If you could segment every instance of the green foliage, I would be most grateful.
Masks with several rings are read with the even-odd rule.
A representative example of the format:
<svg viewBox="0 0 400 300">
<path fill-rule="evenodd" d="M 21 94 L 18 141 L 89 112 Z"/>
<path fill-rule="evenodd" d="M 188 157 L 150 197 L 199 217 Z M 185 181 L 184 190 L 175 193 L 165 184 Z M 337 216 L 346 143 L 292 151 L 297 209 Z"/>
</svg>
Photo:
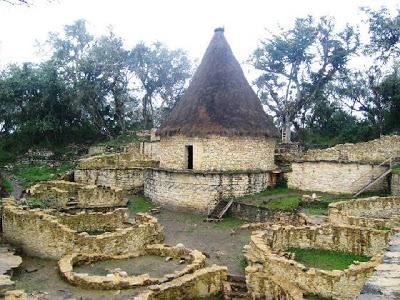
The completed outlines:
<svg viewBox="0 0 400 300">
<path fill-rule="evenodd" d="M 300 201 L 300 197 L 298 196 L 288 196 L 290 197 L 286 197 L 275 199 L 269 200 L 265 205 L 266 208 L 268 208 L 272 210 L 291 211 L 296 211 L 299 207 Z"/>
<path fill-rule="evenodd" d="M 392 171 L 395 175 L 396 174 L 400 174 L 400 165 L 396 166 L 392 169 Z"/>
<path fill-rule="evenodd" d="M 130 212 L 135 213 L 147 212 L 149 210 L 155 207 L 153 203 L 146 197 L 142 195 L 135 195 L 130 198 L 128 204 L 128 208 Z"/>
<path fill-rule="evenodd" d="M 98 144 L 98 145 L 105 146 L 116 147 L 120 147 L 126 145 L 130 143 L 137 142 L 138 140 L 136 136 L 124 134 L 113 138 L 112 138 Z"/>
<path fill-rule="evenodd" d="M 49 208 L 50 206 L 50 201 L 48 200 L 43 199 L 34 197 L 27 197 L 25 200 L 25 204 L 30 208 Z"/>
<path fill-rule="evenodd" d="M 295 253 L 295 260 L 303 264 L 308 267 L 326 270 L 343 270 L 348 268 L 354 261 L 365 262 L 369 261 L 370 257 L 362 255 L 357 255 L 352 253 L 318 249 L 308 249 L 294 248 L 290 248 L 286 251 L 290 252 Z"/>
<path fill-rule="evenodd" d="M 13 187 L 12 183 L 8 178 L 4 177 L 2 177 L 0 176 L 1 181 L 2 179 L 2 183 L 1 185 L 8 194 L 9 192 L 9 194 L 13 192 Z"/>
<path fill-rule="evenodd" d="M 15 174 L 22 182 L 25 187 L 29 187 L 33 185 L 38 182 L 43 181 L 54 179 L 58 174 L 62 174 L 72 169 L 73 165 L 69 163 L 65 163 L 57 167 L 52 167 L 43 164 L 35 165 L 21 164 L 17 166 L 15 170 Z"/>
<path fill-rule="evenodd" d="M 245 257 L 244 256 L 240 256 L 238 257 L 240 268 L 241 266 L 242 270 L 246 270 L 245 269 L 248 265 L 248 263 Z"/>
<path fill-rule="evenodd" d="M 220 230 L 231 230 L 240 226 L 244 224 L 245 222 L 244 220 L 234 217 L 230 216 L 226 216 L 228 217 L 223 218 L 223 220 L 214 224 L 213 223 L 213 228 Z"/>
</svg>

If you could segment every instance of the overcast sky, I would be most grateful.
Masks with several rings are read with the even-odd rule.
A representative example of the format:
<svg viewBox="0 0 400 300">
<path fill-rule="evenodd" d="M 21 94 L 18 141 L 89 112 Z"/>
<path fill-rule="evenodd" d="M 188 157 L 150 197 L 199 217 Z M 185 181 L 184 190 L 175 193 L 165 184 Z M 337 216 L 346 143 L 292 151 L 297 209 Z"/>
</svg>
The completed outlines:
<svg viewBox="0 0 400 300">
<path fill-rule="evenodd" d="M 224 26 L 226 36 L 231 45 L 236 56 L 241 61 L 245 61 L 265 34 L 265 29 L 276 31 L 278 25 L 286 27 L 292 24 L 295 17 L 301 17 L 310 14 L 315 16 L 328 15 L 334 16 L 341 27 L 346 23 L 359 24 L 364 16 L 359 10 L 359 6 L 367 6 L 377 9 L 384 5 L 393 11 L 400 7 L 400 1 L 392 0 L 278 0 L 271 1 L 267 0 L 152 0 L 56 0 L 50 3 L 44 0 L 33 0 L 36 4 L 30 7 L 8 5 L 0 0 L 0 65 L 12 62 L 37 61 L 41 59 L 35 48 L 35 40 L 44 41 L 49 31 L 61 31 L 63 25 L 72 23 L 76 19 L 83 18 L 87 20 L 89 31 L 97 36 L 104 32 L 110 24 L 115 32 L 123 38 L 127 47 L 131 47 L 140 40 L 149 41 L 159 40 L 174 48 L 179 47 L 187 50 L 191 58 L 201 58 L 215 27 Z"/>
</svg>

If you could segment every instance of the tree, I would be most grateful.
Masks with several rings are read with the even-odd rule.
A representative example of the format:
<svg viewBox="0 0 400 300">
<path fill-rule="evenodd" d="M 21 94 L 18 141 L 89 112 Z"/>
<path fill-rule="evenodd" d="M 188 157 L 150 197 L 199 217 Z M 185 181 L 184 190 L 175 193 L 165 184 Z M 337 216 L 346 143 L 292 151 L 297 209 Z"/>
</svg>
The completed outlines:
<svg viewBox="0 0 400 300">
<path fill-rule="evenodd" d="M 130 53 L 130 68 L 136 75 L 140 83 L 140 92 L 141 94 L 143 126 L 147 129 L 153 127 L 156 113 L 155 101 L 159 101 L 158 111 L 161 112 L 168 108 L 172 107 L 176 101 L 180 100 L 187 82 L 191 75 L 192 70 L 190 61 L 184 51 L 180 49 L 176 50 L 171 50 L 157 42 L 149 46 L 140 43 L 134 47 Z"/>
<path fill-rule="evenodd" d="M 400 53 L 400 10 L 397 10 L 397 15 L 392 18 L 388 8 L 382 8 L 379 10 L 375 11 L 368 8 L 363 8 L 363 11 L 367 13 L 368 17 L 367 23 L 369 24 L 370 41 L 366 48 L 368 54 L 378 54 L 378 58 L 386 63 L 390 57 L 397 57 Z"/>
<path fill-rule="evenodd" d="M 255 82 L 261 99 L 267 107 L 274 115 L 282 128 L 283 136 L 286 136 L 286 141 L 290 141 L 290 134 L 292 124 L 298 132 L 304 125 L 305 118 L 315 103 L 327 98 L 326 91 L 327 86 L 334 81 L 338 73 L 345 73 L 348 60 L 356 51 L 359 45 L 358 32 L 348 24 L 343 31 L 336 33 L 333 18 L 323 17 L 316 22 L 310 15 L 309 17 L 296 19 L 294 27 L 288 30 L 281 29 L 279 33 L 263 41 L 253 54 L 251 59 L 254 67 L 262 72 Z"/>
</svg>

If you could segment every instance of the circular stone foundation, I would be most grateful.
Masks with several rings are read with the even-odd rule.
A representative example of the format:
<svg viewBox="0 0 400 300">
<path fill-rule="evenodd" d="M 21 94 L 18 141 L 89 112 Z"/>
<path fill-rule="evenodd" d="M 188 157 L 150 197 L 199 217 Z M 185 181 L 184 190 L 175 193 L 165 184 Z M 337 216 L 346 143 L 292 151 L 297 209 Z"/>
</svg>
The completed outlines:
<svg viewBox="0 0 400 300">
<path fill-rule="evenodd" d="M 159 244 L 147 245 L 142 251 L 128 253 L 120 255 L 87 254 L 81 253 L 74 253 L 66 255 L 59 260 L 58 264 L 61 275 L 71 284 L 87 288 L 103 290 L 124 289 L 163 283 L 193 272 L 204 267 L 206 257 L 200 251 L 187 249 L 182 247 L 173 247 Z M 148 274 L 143 274 L 135 276 L 129 275 L 124 271 L 120 271 L 108 274 L 104 276 L 100 275 L 92 275 L 85 273 L 74 272 L 74 266 L 78 264 L 91 263 L 107 260 L 116 260 L 136 258 L 142 256 L 158 256 L 181 261 L 188 264 L 184 268 L 171 274 L 167 274 L 161 277 L 152 277 Z"/>
<path fill-rule="evenodd" d="M 389 231 L 353 227 L 326 225 L 322 226 L 303 226 L 299 227 L 287 226 L 272 226 L 269 230 L 253 232 L 250 245 L 245 246 L 245 255 L 250 265 L 246 269 L 246 277 L 252 293 L 266 296 L 270 291 L 262 290 L 264 279 L 279 277 L 281 282 L 286 282 L 294 284 L 306 294 L 315 294 L 323 297 L 335 299 L 352 299 L 359 294 L 361 288 L 366 280 L 372 273 L 375 267 L 379 264 L 382 253 L 386 246 L 390 236 Z M 346 269 L 331 271 L 308 267 L 292 259 L 286 251 L 291 248 L 316 249 L 345 252 L 372 257 L 368 262 L 355 262 Z"/>
<path fill-rule="evenodd" d="M 390 197 L 373 197 L 336 202 L 329 205 L 329 222 L 333 224 L 341 225 L 348 225 L 372 228 L 381 229 L 392 229 L 400 226 L 400 196 L 392 196 Z"/>
</svg>

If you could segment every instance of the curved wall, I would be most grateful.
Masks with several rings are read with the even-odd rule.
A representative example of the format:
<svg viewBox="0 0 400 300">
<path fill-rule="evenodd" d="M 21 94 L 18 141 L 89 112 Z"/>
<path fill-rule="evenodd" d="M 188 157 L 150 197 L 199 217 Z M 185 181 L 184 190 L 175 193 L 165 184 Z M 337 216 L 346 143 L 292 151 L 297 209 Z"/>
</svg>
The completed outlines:
<svg viewBox="0 0 400 300">
<path fill-rule="evenodd" d="M 242 137 L 238 136 L 228 137 L 219 136 L 199 137 L 188 137 L 181 135 L 167 137 L 162 137 L 159 146 L 159 151 L 160 167 L 174 169 L 187 169 L 188 159 L 187 146 L 193 146 L 193 170 L 216 170 L 220 171 L 231 170 L 271 170 L 275 168 L 274 159 L 274 155 L 276 140 L 272 138 L 258 137 Z"/>
</svg>

